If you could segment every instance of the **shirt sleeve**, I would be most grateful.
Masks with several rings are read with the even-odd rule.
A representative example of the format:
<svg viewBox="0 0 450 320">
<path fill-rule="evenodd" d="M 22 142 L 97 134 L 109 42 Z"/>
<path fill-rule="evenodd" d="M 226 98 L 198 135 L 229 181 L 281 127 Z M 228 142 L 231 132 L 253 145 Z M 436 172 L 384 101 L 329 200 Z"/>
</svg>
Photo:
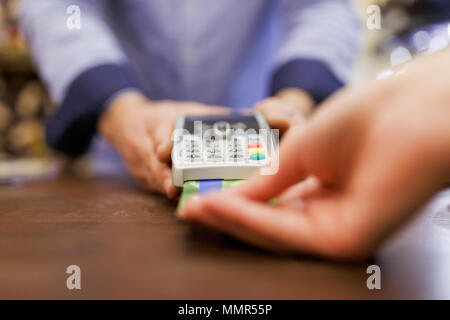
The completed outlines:
<svg viewBox="0 0 450 320">
<path fill-rule="evenodd" d="M 317 103 L 321 102 L 347 82 L 350 76 L 352 64 L 358 53 L 361 40 L 361 25 L 355 12 L 353 6 L 349 0 L 282 0 L 282 18 L 284 34 L 283 41 L 276 58 L 276 68 L 272 78 L 272 94 L 289 87 L 297 87 L 310 93 Z"/>
<path fill-rule="evenodd" d="M 46 138 L 49 145 L 58 150 L 76 156 L 86 151 L 95 132 L 98 119 L 106 106 L 106 102 L 117 92 L 129 88 L 138 90 L 138 86 L 126 66 L 126 58 L 108 24 L 108 6 L 105 0 L 90 1 L 76 0 L 22 0 L 20 10 L 20 26 L 27 39 L 34 61 L 39 73 L 49 90 L 56 109 L 48 119 L 46 125 Z M 79 8 L 80 28 L 70 28 L 68 21 L 74 13 Z"/>
</svg>

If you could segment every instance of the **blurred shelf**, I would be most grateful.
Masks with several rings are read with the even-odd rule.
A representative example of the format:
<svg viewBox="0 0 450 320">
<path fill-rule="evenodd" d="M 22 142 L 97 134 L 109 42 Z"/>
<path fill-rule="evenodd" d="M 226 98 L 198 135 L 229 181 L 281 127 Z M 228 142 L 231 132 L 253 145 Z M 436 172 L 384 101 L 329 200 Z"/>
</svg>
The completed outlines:
<svg viewBox="0 0 450 320">
<path fill-rule="evenodd" d="M 31 57 L 27 50 L 24 48 L 5 48 L 0 50 L 0 72 L 16 73 L 20 73 L 27 74 L 34 73 L 34 69 Z"/>
</svg>

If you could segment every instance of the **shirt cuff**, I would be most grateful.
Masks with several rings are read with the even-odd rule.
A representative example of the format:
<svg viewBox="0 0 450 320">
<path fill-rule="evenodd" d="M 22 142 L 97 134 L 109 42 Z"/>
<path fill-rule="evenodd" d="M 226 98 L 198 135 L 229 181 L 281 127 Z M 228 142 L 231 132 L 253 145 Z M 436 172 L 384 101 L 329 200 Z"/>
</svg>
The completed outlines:
<svg viewBox="0 0 450 320">
<path fill-rule="evenodd" d="M 312 96 L 316 103 L 320 103 L 344 85 L 342 81 L 338 79 L 326 64 L 317 60 L 309 59 L 296 59 L 281 66 L 275 73 L 272 79 L 271 95 L 274 95 L 281 90 L 292 87 L 301 89 L 307 92 Z"/>
<path fill-rule="evenodd" d="M 107 64 L 94 67 L 85 71 L 81 74 L 72 82 L 62 103 L 52 115 L 48 119 L 46 123 L 46 138 L 48 145 L 57 150 L 72 156 L 77 156 L 87 151 L 90 145 L 92 138 L 96 132 L 98 119 L 109 104 L 107 103 L 110 99 L 116 93 L 125 89 L 135 90 L 139 90 L 129 71 L 124 67 L 112 64 Z"/>
</svg>

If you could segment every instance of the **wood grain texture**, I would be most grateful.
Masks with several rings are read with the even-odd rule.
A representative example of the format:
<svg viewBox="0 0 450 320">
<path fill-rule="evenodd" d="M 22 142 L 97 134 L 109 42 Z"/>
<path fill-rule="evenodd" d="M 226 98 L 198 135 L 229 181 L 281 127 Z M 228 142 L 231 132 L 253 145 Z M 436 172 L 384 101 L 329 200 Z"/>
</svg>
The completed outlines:
<svg viewBox="0 0 450 320">
<path fill-rule="evenodd" d="M 181 223 L 174 217 L 175 203 L 157 195 L 144 193 L 125 178 L 78 179 L 67 177 L 50 181 L 11 187 L 0 187 L 0 299 L 31 298 L 52 298 L 69 299 L 90 298 L 165 299 L 285 299 L 324 298 L 328 299 L 355 298 L 365 299 L 392 298 L 450 298 L 450 213 L 436 205 L 429 205 L 419 217 L 392 239 L 379 253 L 374 260 L 356 264 L 338 264 L 300 256 L 279 256 L 250 247 L 223 235 L 202 228 Z M 366 267 L 371 264 L 379 264 L 382 272 L 382 291 L 369 291 L 366 286 Z M 66 267 L 73 264 L 80 265 L 82 274 L 82 289 L 70 291 L 66 288 Z M 442 195 L 440 203 L 450 203 L 449 192 Z"/>
</svg>

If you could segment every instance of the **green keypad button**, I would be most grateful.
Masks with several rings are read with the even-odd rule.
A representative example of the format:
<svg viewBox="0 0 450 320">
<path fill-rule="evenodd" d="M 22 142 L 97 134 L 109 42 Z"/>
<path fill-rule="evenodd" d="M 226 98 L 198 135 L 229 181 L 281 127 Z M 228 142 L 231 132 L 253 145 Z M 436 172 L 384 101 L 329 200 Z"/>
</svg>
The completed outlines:
<svg viewBox="0 0 450 320">
<path fill-rule="evenodd" d="M 266 158 L 265 154 L 251 154 L 250 156 L 250 160 L 264 160 Z"/>
</svg>

